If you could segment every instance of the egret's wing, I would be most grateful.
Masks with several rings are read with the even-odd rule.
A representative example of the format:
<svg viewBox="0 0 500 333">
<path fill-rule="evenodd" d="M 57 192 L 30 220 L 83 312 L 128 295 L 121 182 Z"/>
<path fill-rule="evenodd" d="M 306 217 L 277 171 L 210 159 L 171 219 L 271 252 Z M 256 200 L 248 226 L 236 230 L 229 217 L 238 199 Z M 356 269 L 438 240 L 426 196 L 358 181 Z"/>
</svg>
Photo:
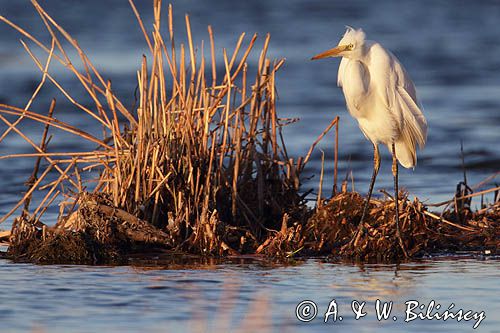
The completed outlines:
<svg viewBox="0 0 500 333">
<path fill-rule="evenodd" d="M 338 81 L 340 82 L 344 95 L 349 113 L 356 119 L 362 117 L 362 111 L 360 109 L 367 94 L 368 94 L 370 82 L 370 73 L 364 64 L 360 61 L 343 58 L 339 71 Z"/>
<path fill-rule="evenodd" d="M 343 85 L 343 79 L 345 76 L 345 72 L 349 59 L 344 57 L 342 57 L 339 67 L 338 72 L 337 83 L 338 87 L 342 87 Z"/>
<path fill-rule="evenodd" d="M 415 86 L 406 71 L 395 56 L 390 52 L 385 49 L 379 44 L 374 44 L 370 49 L 370 56 L 372 61 L 370 69 L 372 80 L 376 80 L 378 94 L 384 101 L 387 107 L 393 115 L 399 127 L 400 132 L 404 141 L 413 147 L 417 144 L 421 147 L 425 145 L 427 133 L 427 123 L 417 99 Z"/>
<path fill-rule="evenodd" d="M 337 84 L 343 90 L 347 108 L 351 115 L 355 113 L 356 107 L 355 102 L 355 98 L 352 93 L 347 92 L 349 85 L 349 79 L 352 79 L 353 74 L 349 72 L 349 67 L 351 64 L 351 60 L 342 56 L 338 71 Z M 352 72 L 352 67 L 351 70 Z"/>
</svg>

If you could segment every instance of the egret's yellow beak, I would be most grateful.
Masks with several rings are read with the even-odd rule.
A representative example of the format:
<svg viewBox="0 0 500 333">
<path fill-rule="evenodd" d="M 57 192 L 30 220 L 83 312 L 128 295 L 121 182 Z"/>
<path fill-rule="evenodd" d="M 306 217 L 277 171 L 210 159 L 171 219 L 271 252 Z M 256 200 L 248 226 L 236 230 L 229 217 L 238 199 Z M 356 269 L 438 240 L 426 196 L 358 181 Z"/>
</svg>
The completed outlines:
<svg viewBox="0 0 500 333">
<path fill-rule="evenodd" d="M 350 47 L 347 45 L 341 45 L 336 47 L 335 47 L 326 51 L 316 55 L 311 58 L 311 60 L 315 60 L 330 57 L 334 57 L 340 55 L 338 54 L 348 49 Z"/>
</svg>

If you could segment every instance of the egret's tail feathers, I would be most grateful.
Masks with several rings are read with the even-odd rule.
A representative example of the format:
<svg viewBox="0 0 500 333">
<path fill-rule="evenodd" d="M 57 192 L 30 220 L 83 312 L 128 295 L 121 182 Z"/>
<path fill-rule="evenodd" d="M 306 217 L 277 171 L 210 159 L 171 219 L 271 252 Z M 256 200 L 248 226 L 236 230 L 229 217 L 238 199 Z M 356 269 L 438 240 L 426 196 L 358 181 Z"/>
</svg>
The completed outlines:
<svg viewBox="0 0 500 333">
<path fill-rule="evenodd" d="M 416 166 L 417 159 L 415 146 L 411 146 L 401 138 L 395 141 L 395 150 L 396 156 L 399 162 L 403 167 L 408 168 L 412 168 Z M 389 145 L 389 149 L 391 152 L 391 148 Z"/>
<path fill-rule="evenodd" d="M 418 144 L 421 149 L 424 147 L 427 137 L 427 122 L 420 108 L 415 101 L 403 88 L 398 88 L 399 95 L 401 99 L 400 101 L 401 105 L 403 123 L 402 124 L 402 137 L 406 143 L 414 147 Z"/>
<path fill-rule="evenodd" d="M 396 140 L 395 143 L 396 156 L 402 166 L 406 168 L 410 168 L 415 166 L 417 161 L 416 150 L 417 144 L 421 149 L 425 145 L 427 136 L 427 123 L 419 106 L 416 102 L 416 98 L 412 98 L 405 89 L 399 87 L 396 101 L 398 104 L 398 108 L 401 112 L 398 120 L 400 121 L 399 136 Z"/>
</svg>

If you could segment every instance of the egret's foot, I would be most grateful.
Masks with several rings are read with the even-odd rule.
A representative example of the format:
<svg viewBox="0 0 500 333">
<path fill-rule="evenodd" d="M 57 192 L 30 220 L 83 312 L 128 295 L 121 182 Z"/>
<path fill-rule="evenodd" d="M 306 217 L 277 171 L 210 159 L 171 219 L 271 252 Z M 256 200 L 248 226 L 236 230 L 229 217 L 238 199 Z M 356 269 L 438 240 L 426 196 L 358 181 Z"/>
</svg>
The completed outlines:
<svg viewBox="0 0 500 333">
<path fill-rule="evenodd" d="M 396 237 L 397 235 L 399 245 L 403 253 L 405 258 L 409 258 L 408 254 L 404 245 L 400 230 L 399 225 L 399 220 L 398 213 L 397 211 L 395 216 L 396 224 Z"/>
<path fill-rule="evenodd" d="M 369 203 L 371 195 L 371 188 L 369 194 L 367 201 L 364 203 L 363 212 L 360 220 L 358 224 L 358 227 L 351 241 L 348 243 L 350 247 L 355 248 L 359 242 L 359 241 L 362 235 L 363 236 L 366 231 L 366 229 L 364 225 L 365 218 L 368 212 L 369 207 Z"/>
<path fill-rule="evenodd" d="M 341 249 L 342 253 L 348 250 L 354 251 L 358 244 L 361 238 L 364 234 L 366 231 L 363 220 L 362 219 L 358 225 L 357 229 L 349 243 L 345 244 Z"/>
<path fill-rule="evenodd" d="M 403 243 L 403 241 L 401 237 L 401 234 L 398 232 L 397 234 L 398 240 L 400 247 L 402 250 L 405 258 L 409 258 L 409 256 L 407 252 Z"/>
<path fill-rule="evenodd" d="M 353 247 L 355 247 L 358 245 L 359 241 L 366 231 L 366 229 L 364 226 L 364 221 L 360 221 L 356 232 L 352 240 L 351 241 Z"/>
</svg>

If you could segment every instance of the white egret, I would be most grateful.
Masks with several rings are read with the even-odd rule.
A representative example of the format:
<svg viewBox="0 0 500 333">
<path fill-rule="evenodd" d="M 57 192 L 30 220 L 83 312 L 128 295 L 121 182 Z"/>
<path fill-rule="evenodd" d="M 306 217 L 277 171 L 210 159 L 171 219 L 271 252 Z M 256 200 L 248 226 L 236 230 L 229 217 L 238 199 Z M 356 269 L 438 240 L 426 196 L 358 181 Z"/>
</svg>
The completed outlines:
<svg viewBox="0 0 500 333">
<path fill-rule="evenodd" d="M 347 30 L 337 46 L 313 57 L 312 60 L 331 57 L 342 57 L 338 72 L 337 85 L 342 88 L 349 113 L 357 120 L 360 128 L 367 139 L 373 144 L 374 154 L 374 167 L 367 198 L 356 235 L 353 239 L 355 246 L 364 229 L 363 222 L 366 216 L 373 188 L 380 165 L 380 159 L 378 147 L 379 143 L 387 145 L 393 157 L 392 171 L 394 178 L 395 221 L 398 240 L 405 256 L 407 256 L 401 237 L 399 228 L 398 181 L 398 161 L 404 168 L 414 168 L 417 162 L 416 149 L 417 143 L 421 150 L 425 144 L 427 135 L 427 123 L 417 98 L 415 86 L 403 66 L 393 54 L 379 43 L 365 39 L 365 33 L 360 29 L 354 29 L 347 26 Z"/>
</svg>

